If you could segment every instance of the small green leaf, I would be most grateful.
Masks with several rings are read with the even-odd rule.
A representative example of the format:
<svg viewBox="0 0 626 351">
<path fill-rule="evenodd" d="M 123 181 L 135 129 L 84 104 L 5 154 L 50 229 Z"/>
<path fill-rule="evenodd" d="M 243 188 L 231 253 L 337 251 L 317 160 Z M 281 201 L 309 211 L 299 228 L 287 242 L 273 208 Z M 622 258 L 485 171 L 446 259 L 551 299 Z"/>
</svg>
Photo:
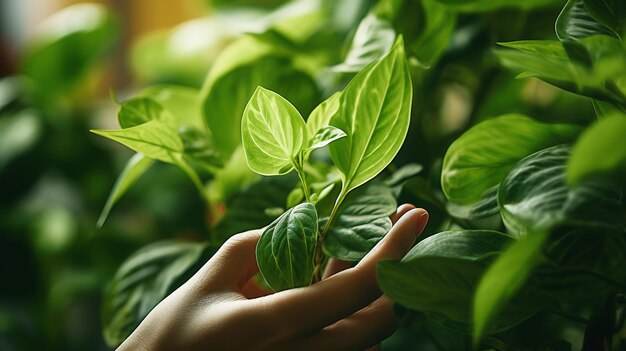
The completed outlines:
<svg viewBox="0 0 626 351">
<path fill-rule="evenodd" d="M 346 133 L 342 131 L 342 130 L 332 126 L 327 126 L 318 130 L 313 136 L 309 142 L 308 150 L 311 150 L 321 148 L 341 138 L 346 137 Z"/>
<path fill-rule="evenodd" d="M 154 120 L 167 121 L 171 119 L 161 105 L 152 99 L 147 97 L 137 97 L 124 102 L 120 107 L 118 113 L 118 119 L 119 123 L 122 128 L 129 128 Z"/>
<path fill-rule="evenodd" d="M 571 185 L 576 185 L 589 176 L 600 174 L 611 175 L 617 174 L 626 170 L 626 115 L 615 113 L 601 119 L 583 133 L 573 148 L 572 155 L 568 162 L 567 169 L 567 183 Z"/>
<path fill-rule="evenodd" d="M 388 217 L 396 211 L 397 204 L 391 188 L 380 182 L 373 181 L 349 194 L 339 208 L 336 218 L 333 222 L 324 239 L 324 252 L 330 256 L 347 261 L 359 261 L 384 237 L 391 228 L 391 221 Z M 328 216 L 320 220 L 320 226 L 325 225 L 328 220 Z"/>
<path fill-rule="evenodd" d="M 393 172 L 391 176 L 384 180 L 384 183 L 392 189 L 394 197 L 398 198 L 400 194 L 405 183 L 410 179 L 415 177 L 423 170 L 423 166 L 419 164 L 414 163 L 410 163 L 403 166 Z"/>
<path fill-rule="evenodd" d="M 293 169 L 293 164 L 298 154 L 303 148 L 308 139 L 305 122 L 296 108 L 281 96 L 260 86 L 255 92 L 244 110 L 241 131 L 241 135 L 243 147 L 249 167 L 255 172 L 262 175 L 278 175 L 287 173 Z"/>
<path fill-rule="evenodd" d="M 310 136 L 315 135 L 316 132 L 324 127 L 328 126 L 331 119 L 337 112 L 339 108 L 339 100 L 342 92 L 337 92 L 318 105 L 311 113 L 307 121 L 307 131 Z"/>
<path fill-rule="evenodd" d="M 534 267 L 539 263 L 541 250 L 548 237 L 548 232 L 539 232 L 528 236 L 513 244 L 502 253 L 498 258 L 487 270 L 481 279 L 476 290 L 473 305 L 473 335 L 474 345 L 478 345 L 483 334 L 487 329 L 488 325 L 519 291 L 527 281 Z M 531 313 L 534 305 L 528 304 L 527 307 Z"/>
<path fill-rule="evenodd" d="M 182 284 L 194 271 L 192 269 L 201 257 L 205 248 L 205 244 L 174 241 L 162 241 L 145 246 L 128 258 L 117 271 L 104 294 L 102 312 L 104 328 L 104 336 L 108 345 L 114 347 L 122 343 L 158 303 Z"/>
<path fill-rule="evenodd" d="M 400 148 L 406 136 L 409 126 L 412 95 L 412 88 L 410 76 L 404 52 L 403 40 L 400 36 L 390 51 L 378 61 L 374 62 L 353 78 L 341 95 L 339 111 L 332 117 L 330 124 L 344 131 L 348 136 L 329 145 L 329 150 L 334 163 L 343 175 L 343 192 L 346 193 L 373 178 L 391 162 Z"/>
<path fill-rule="evenodd" d="M 509 235 L 492 231 L 476 231 L 451 231 L 438 233 L 421 241 L 400 261 L 382 261 L 378 263 L 378 283 L 384 293 L 397 303 L 414 310 L 426 313 L 445 323 L 447 326 L 467 332 L 472 330 L 472 304 L 475 290 L 483 274 L 494 258 L 514 241 Z M 498 316 L 491 325 L 490 331 L 507 329 L 535 312 L 526 310 L 524 306 L 507 306 L 506 312 Z"/>
<path fill-rule="evenodd" d="M 537 231 L 541 231 L 564 225 L 582 225 L 606 228 L 622 229 L 626 227 L 626 220 L 622 213 L 622 189 L 606 182 L 588 181 L 571 188 L 566 185 L 565 178 L 566 164 L 570 156 L 570 147 L 566 145 L 558 145 L 540 151 L 525 158 L 518 163 L 501 182 L 498 192 L 498 203 L 505 224 L 510 231 L 520 236 Z"/>
<path fill-rule="evenodd" d="M 183 125 L 178 130 L 179 134 L 184 146 L 184 155 L 186 159 L 195 163 L 211 173 L 215 173 L 217 169 L 223 167 L 223 164 L 221 155 L 214 146 L 206 130 L 187 125 Z"/>
<path fill-rule="evenodd" d="M 615 35 L 611 30 L 604 25 L 593 18 L 588 11 L 583 0 L 568 0 L 558 17 L 556 21 L 555 28 L 557 36 L 562 40 L 578 40 L 585 37 L 598 34 L 611 35 Z"/>
<path fill-rule="evenodd" d="M 355 33 L 348 51 L 343 63 L 332 67 L 333 70 L 339 72 L 348 72 L 355 73 L 361 71 L 372 62 L 382 57 L 392 46 L 396 37 L 396 33 L 392 25 L 388 20 L 380 18 L 373 14 L 369 14 L 360 23 Z"/>
<path fill-rule="evenodd" d="M 269 225 L 260 237 L 256 250 L 257 260 L 260 271 L 268 285 L 275 291 L 280 291 L 292 288 L 307 286 L 311 284 L 314 271 L 314 258 L 317 241 L 318 221 L 315 206 L 309 203 L 304 203 L 290 209 Z"/>
<path fill-rule="evenodd" d="M 154 164 L 154 161 L 138 153 L 131 157 L 123 170 L 118 177 L 111 191 L 104 207 L 99 217 L 97 224 L 98 227 L 102 227 L 108 216 L 113 206 L 132 185 Z"/>
<path fill-rule="evenodd" d="M 485 197 L 490 192 L 495 196 L 493 189 L 517 162 L 526 156 L 550 146 L 573 140 L 580 128 L 568 125 L 539 123 L 528 117 L 517 114 L 509 114 L 485 121 L 473 127 L 456 140 L 449 148 L 445 155 L 441 177 L 441 186 L 446 196 L 451 202 L 461 205 L 472 205 L 487 201 Z"/>
</svg>

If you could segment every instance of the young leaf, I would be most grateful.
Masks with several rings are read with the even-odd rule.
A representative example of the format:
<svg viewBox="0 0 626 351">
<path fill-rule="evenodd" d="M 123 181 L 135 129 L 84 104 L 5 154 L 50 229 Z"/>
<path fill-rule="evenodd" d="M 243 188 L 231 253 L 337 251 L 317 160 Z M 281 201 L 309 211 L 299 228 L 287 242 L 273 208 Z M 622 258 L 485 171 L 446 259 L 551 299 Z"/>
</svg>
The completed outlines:
<svg viewBox="0 0 626 351">
<path fill-rule="evenodd" d="M 570 156 L 570 147 L 566 145 L 558 145 L 538 152 L 527 157 L 520 161 L 501 182 L 498 192 L 498 202 L 504 222 L 510 231 L 520 236 L 533 232 L 545 230 L 564 225 L 584 225 L 623 230 L 626 226 L 626 220 L 621 212 L 623 204 L 622 189 L 607 182 L 588 181 L 571 188 L 566 185 L 565 178 L 566 163 Z"/>
<path fill-rule="evenodd" d="M 342 130 L 332 126 L 327 126 L 318 130 L 313 136 L 309 142 L 309 147 L 308 145 L 307 150 L 311 150 L 321 148 L 340 138 L 346 137 L 346 133 L 342 131 Z"/>
<path fill-rule="evenodd" d="M 359 261 L 375 246 L 378 241 L 384 237 L 391 228 L 391 221 L 388 217 L 395 212 L 397 205 L 391 188 L 380 182 L 373 181 L 349 194 L 343 202 L 332 225 L 326 234 L 323 248 L 325 253 L 332 257 L 347 261 Z M 329 217 L 320 220 L 320 226 L 324 226 Z"/>
<path fill-rule="evenodd" d="M 150 98 L 144 97 L 137 98 L 134 98 L 127 101 L 122 104 L 118 112 L 118 119 L 119 123 L 122 128 L 130 128 L 147 122 L 153 120 L 159 120 L 164 121 L 167 119 L 165 111 L 162 106 Z"/>
<path fill-rule="evenodd" d="M 461 205 L 472 205 L 484 201 L 488 192 L 495 200 L 495 191 L 491 190 L 498 185 L 502 179 L 519 160 L 535 152 L 550 146 L 573 140 L 580 128 L 568 125 L 539 123 L 528 117 L 517 114 L 510 114 L 487 120 L 473 127 L 456 140 L 449 148 L 445 156 L 441 176 L 441 186 L 446 196 L 451 202 Z"/>
<path fill-rule="evenodd" d="M 474 292 L 483 274 L 492 260 L 514 241 L 509 235 L 492 231 L 452 231 L 435 234 L 421 241 L 400 261 L 382 261 L 378 263 L 378 283 L 384 293 L 397 303 L 414 310 L 426 313 L 440 320 L 446 320 L 448 326 L 467 332 L 471 332 L 472 320 L 472 304 Z M 500 330 L 508 328 L 535 313 L 528 305 L 518 306 L 511 305 L 491 325 L 491 330 Z"/>
<path fill-rule="evenodd" d="M 540 253 L 544 243 L 548 237 L 548 232 L 540 232 L 529 235 L 508 247 L 487 270 L 481 279 L 476 290 L 473 305 L 473 335 L 474 345 L 477 345 L 490 322 L 520 290 L 528 279 L 534 267 L 539 263 Z"/>
<path fill-rule="evenodd" d="M 258 266 L 265 280 L 274 291 L 278 291 L 310 285 L 314 271 L 314 258 L 317 241 L 318 223 L 317 213 L 314 205 L 310 203 L 304 203 L 290 209 L 269 225 L 263 233 L 257 245 L 256 252 Z"/>
<path fill-rule="evenodd" d="M 114 347 L 122 343 L 158 303 L 182 284 L 190 275 L 193 271 L 192 267 L 197 263 L 205 249 L 205 244 L 174 241 L 164 241 L 154 243 L 142 248 L 127 259 L 118 270 L 104 294 L 102 312 L 104 328 L 104 337 L 108 345 Z"/>
<path fill-rule="evenodd" d="M 616 113 L 602 119 L 585 131 L 575 145 L 572 151 L 572 155 L 568 162 L 567 169 L 567 183 L 571 185 L 575 185 L 579 183 L 584 179 L 595 174 L 603 174 L 608 175 L 617 174 L 626 170 L 626 116 Z"/>
<path fill-rule="evenodd" d="M 137 153 L 130 159 L 123 170 L 118 177 L 111 191 L 104 207 L 99 217 L 97 224 L 98 227 L 102 227 L 110 212 L 113 206 L 130 187 L 154 164 L 154 161 L 146 157 L 139 153 Z"/>
<path fill-rule="evenodd" d="M 293 169 L 293 163 L 297 155 L 303 148 L 308 139 L 305 122 L 295 107 L 278 94 L 263 88 L 259 86 L 245 108 L 242 121 L 241 134 L 243 147 L 249 167 L 255 172 L 264 175 L 278 175 L 287 173 Z"/>
<path fill-rule="evenodd" d="M 407 134 L 410 118 L 412 87 L 407 63 L 405 58 L 403 41 L 400 36 L 389 52 L 378 61 L 372 64 L 355 76 L 341 95 L 339 109 L 336 115 L 332 117 L 330 124 L 344 131 L 348 136 L 328 145 L 334 163 L 343 175 L 343 188 L 346 193 L 373 178 L 391 162 L 400 148 Z"/>
<path fill-rule="evenodd" d="M 337 92 L 321 103 L 312 111 L 307 120 L 307 131 L 310 136 L 315 135 L 317 131 L 329 125 L 330 119 L 336 114 L 339 107 L 339 100 L 342 92 Z"/>
</svg>

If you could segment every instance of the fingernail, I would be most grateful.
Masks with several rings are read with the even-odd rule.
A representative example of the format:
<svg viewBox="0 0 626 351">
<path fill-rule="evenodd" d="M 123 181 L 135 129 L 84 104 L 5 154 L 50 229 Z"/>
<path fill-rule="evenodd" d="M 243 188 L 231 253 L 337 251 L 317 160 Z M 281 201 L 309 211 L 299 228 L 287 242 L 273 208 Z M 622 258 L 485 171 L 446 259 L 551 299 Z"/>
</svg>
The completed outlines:
<svg viewBox="0 0 626 351">
<path fill-rule="evenodd" d="M 428 212 L 423 209 L 419 209 L 423 211 L 419 216 L 417 224 L 416 232 L 415 233 L 416 237 L 418 237 L 423 231 L 428 222 L 429 216 Z"/>
</svg>

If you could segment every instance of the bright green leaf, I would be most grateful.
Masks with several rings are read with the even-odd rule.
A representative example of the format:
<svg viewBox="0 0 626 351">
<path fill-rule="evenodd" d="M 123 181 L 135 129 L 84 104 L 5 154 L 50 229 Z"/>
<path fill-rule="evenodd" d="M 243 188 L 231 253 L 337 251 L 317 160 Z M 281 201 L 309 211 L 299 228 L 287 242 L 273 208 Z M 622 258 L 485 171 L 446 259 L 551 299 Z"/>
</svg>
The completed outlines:
<svg viewBox="0 0 626 351">
<path fill-rule="evenodd" d="M 573 185 L 580 183 L 583 179 L 595 174 L 608 174 L 626 171 L 626 115 L 615 113 L 600 120 L 582 134 L 572 151 L 572 155 L 568 162 L 567 169 L 567 183 Z"/>
<path fill-rule="evenodd" d="M 269 90 L 259 87 L 255 92 L 244 110 L 241 131 L 241 135 L 243 147 L 249 167 L 255 172 L 262 175 L 278 175 L 287 173 L 292 170 L 297 155 L 305 146 L 308 139 L 305 122 L 297 109 L 281 96 Z"/>
<path fill-rule="evenodd" d="M 127 259 L 118 270 L 104 293 L 102 312 L 104 328 L 104 337 L 108 345 L 114 347 L 122 343 L 158 303 L 182 284 L 193 272 L 193 268 L 200 258 L 205 248 L 205 244 L 174 241 L 163 241 L 154 243 L 142 248 Z"/>
<path fill-rule="evenodd" d="M 146 157 L 139 153 L 130 158 L 125 167 L 118 177 L 111 191 L 103 209 L 99 217 L 97 224 L 98 227 L 102 227 L 110 212 L 113 206 L 132 185 L 153 165 L 154 161 Z"/>
<path fill-rule="evenodd" d="M 311 284 L 314 270 L 314 258 L 317 242 L 318 220 L 315 206 L 309 203 L 304 203 L 290 209 L 269 225 L 262 234 L 256 248 L 257 261 L 260 271 L 268 285 L 275 291 L 279 291 L 292 288 L 307 286 Z"/>
<path fill-rule="evenodd" d="M 327 126 L 318 130 L 312 137 L 309 142 L 307 149 L 311 150 L 321 148 L 341 138 L 346 137 L 346 133 L 339 129 L 335 127 L 331 126 Z"/>
<path fill-rule="evenodd" d="M 481 279 L 476 290 L 473 305 L 473 333 L 474 345 L 477 345 L 489 324 L 519 291 L 527 281 L 533 269 L 539 262 L 541 250 L 548 236 L 545 232 L 530 235 L 513 244 L 502 253 L 498 258 L 487 270 Z M 532 305 L 527 305 L 530 313 Z"/>
<path fill-rule="evenodd" d="M 324 252 L 330 256 L 347 261 L 359 261 L 384 237 L 391 228 L 391 221 L 388 217 L 396 211 L 397 204 L 391 188 L 380 182 L 373 181 L 349 194 L 342 203 L 333 222 L 324 239 Z M 328 220 L 328 216 L 320 220 L 320 226 L 325 225 Z"/>
<path fill-rule="evenodd" d="M 343 186 L 346 193 L 373 178 L 391 162 L 400 148 L 406 136 L 409 127 L 412 95 L 412 86 L 404 51 L 403 39 L 399 38 L 390 51 L 384 57 L 370 65 L 364 70 L 355 76 L 342 93 L 338 113 L 331 119 L 330 124 L 344 131 L 348 136 L 329 145 L 330 153 L 334 163 L 343 175 Z"/>
<path fill-rule="evenodd" d="M 118 120 L 121 128 L 129 128 L 154 120 L 167 121 L 172 119 L 165 111 L 162 106 L 152 99 L 145 97 L 137 97 L 124 102 L 120 107 L 118 113 Z"/>
<path fill-rule="evenodd" d="M 319 130 L 324 127 L 328 126 L 331 119 L 337 112 L 339 108 L 339 100 L 342 92 L 337 92 L 321 103 L 313 110 L 307 120 L 307 130 L 309 135 L 312 136 Z"/>
<path fill-rule="evenodd" d="M 441 180 L 442 189 L 450 201 L 460 205 L 470 205 L 481 201 L 501 180 L 519 160 L 539 150 L 574 139 L 578 131 L 577 127 L 567 125 L 539 123 L 528 117 L 517 114 L 509 114 L 485 121 L 473 127 L 456 140 L 449 148 L 444 159 Z"/>
</svg>

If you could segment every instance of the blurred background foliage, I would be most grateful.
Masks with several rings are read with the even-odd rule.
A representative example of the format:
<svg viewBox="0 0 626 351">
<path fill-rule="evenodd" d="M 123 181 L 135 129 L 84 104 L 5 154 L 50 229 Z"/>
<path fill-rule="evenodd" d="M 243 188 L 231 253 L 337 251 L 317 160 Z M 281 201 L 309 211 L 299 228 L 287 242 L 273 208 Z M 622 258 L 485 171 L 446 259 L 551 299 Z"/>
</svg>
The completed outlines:
<svg viewBox="0 0 626 351">
<path fill-rule="evenodd" d="M 167 238 L 216 244 L 235 232 L 265 224 L 275 217 L 268 209 L 283 207 L 294 180 L 255 179 L 229 135 L 213 135 L 213 141 L 228 152 L 225 167 L 219 172 L 200 172 L 200 177 L 212 180 L 205 190 L 208 206 L 184 172 L 164 163 L 149 164 L 114 207 L 102 229 L 95 226 L 110 191 L 132 152 L 87 132 L 91 129 L 117 129 L 117 102 L 139 94 L 150 86 L 202 94 L 216 117 L 205 117 L 216 131 L 228 116 L 240 116 L 247 98 L 233 104 L 233 82 L 252 77 L 283 91 L 305 116 L 318 103 L 348 82 L 350 78 L 391 46 L 396 33 L 403 33 L 407 42 L 415 92 L 410 133 L 393 167 L 415 162 L 424 166 L 422 173 L 408 182 L 400 199 L 429 209 L 432 219 L 424 236 L 464 223 L 462 219 L 452 220 L 439 181 L 443 157 L 450 143 L 477 122 L 507 113 L 522 113 L 552 123 L 566 116 L 567 120 L 584 126 L 596 117 L 590 100 L 534 78 L 515 79 L 515 72 L 502 66 L 494 54 L 495 42 L 531 39 L 555 39 L 554 22 L 565 2 L 556 0 L 498 1 L 415 0 L 301 0 L 187 0 L 183 1 L 113 0 L 84 4 L 67 1 L 30 0 L 1 2 L 0 83 L 0 270 L 3 282 L 0 294 L 0 350 L 106 350 L 101 315 L 103 292 L 122 263 L 138 249 Z M 428 318 L 413 316 L 384 346 L 388 349 L 463 349 L 468 341 Z M 529 320 L 523 323 L 541 325 L 548 339 L 554 326 L 549 319 Z M 504 336 L 521 344 L 528 342 L 523 333 Z"/>
</svg>

